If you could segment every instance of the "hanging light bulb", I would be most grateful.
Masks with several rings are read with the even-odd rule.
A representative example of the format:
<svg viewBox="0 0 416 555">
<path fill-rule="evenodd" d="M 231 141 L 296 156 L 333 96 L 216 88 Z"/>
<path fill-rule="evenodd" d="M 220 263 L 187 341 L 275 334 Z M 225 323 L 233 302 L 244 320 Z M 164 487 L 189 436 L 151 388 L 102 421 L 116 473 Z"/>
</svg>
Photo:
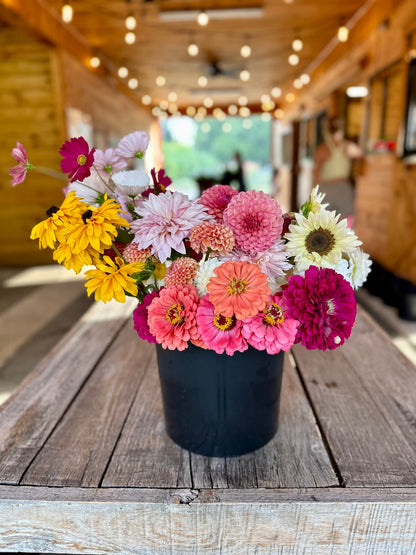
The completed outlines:
<svg viewBox="0 0 416 555">
<path fill-rule="evenodd" d="M 125 21 L 125 25 L 128 30 L 134 30 L 136 27 L 137 22 L 135 17 L 133 15 L 129 15 L 126 19 Z"/>
<path fill-rule="evenodd" d="M 240 53 L 243 58 L 247 58 L 250 57 L 252 51 L 250 46 L 247 44 L 245 44 L 241 47 L 240 52 Z"/>
<path fill-rule="evenodd" d="M 130 31 L 125 34 L 125 42 L 130 45 L 134 43 L 136 39 L 136 34 Z"/>
<path fill-rule="evenodd" d="M 278 87 L 274 87 L 271 92 L 273 97 L 275 98 L 279 98 L 281 96 L 282 92 L 280 88 Z"/>
<path fill-rule="evenodd" d="M 197 56 L 199 52 L 199 48 L 196 43 L 193 42 L 188 45 L 188 54 L 191 56 Z"/>
<path fill-rule="evenodd" d="M 91 58 L 89 62 L 91 67 L 93 68 L 97 68 L 99 67 L 101 62 L 99 58 L 95 56 Z"/>
<path fill-rule="evenodd" d="M 162 75 L 160 75 L 156 77 L 155 81 L 157 86 L 162 87 L 166 84 L 166 78 Z"/>
<path fill-rule="evenodd" d="M 207 86 L 208 82 L 208 79 L 203 75 L 198 77 L 198 84 L 200 87 L 204 87 Z"/>
<path fill-rule="evenodd" d="M 310 76 L 306 73 L 305 73 L 300 76 L 300 78 L 301 82 L 305 85 L 309 84 L 310 80 Z"/>
<path fill-rule="evenodd" d="M 242 70 L 239 75 L 241 81 L 245 82 L 249 81 L 250 77 L 250 72 L 247 70 Z"/>
<path fill-rule="evenodd" d="M 298 38 L 292 41 L 292 47 L 295 52 L 298 52 L 302 50 L 303 46 L 303 41 Z"/>
<path fill-rule="evenodd" d="M 126 78 L 128 76 L 128 72 L 129 73 L 127 68 L 123 66 L 118 69 L 118 74 L 120 78 Z"/>
<path fill-rule="evenodd" d="M 150 105 L 151 103 L 151 99 L 150 95 L 146 94 L 142 96 L 141 100 L 144 105 Z"/>
<path fill-rule="evenodd" d="M 68 23 L 72 21 L 73 17 L 73 10 L 72 6 L 68 3 L 67 3 L 62 6 L 62 9 L 61 14 L 62 20 L 66 23 Z"/>
<path fill-rule="evenodd" d="M 348 40 L 349 32 L 348 28 L 344 25 L 343 25 L 338 28 L 338 30 L 337 34 L 339 42 L 345 42 Z"/>
<path fill-rule="evenodd" d="M 289 64 L 293 66 L 297 65 L 299 62 L 299 56 L 296 54 L 291 54 L 288 59 Z"/>
<path fill-rule="evenodd" d="M 197 19 L 198 25 L 205 26 L 209 23 L 209 18 L 208 14 L 204 11 L 202 11 L 198 14 Z"/>
</svg>

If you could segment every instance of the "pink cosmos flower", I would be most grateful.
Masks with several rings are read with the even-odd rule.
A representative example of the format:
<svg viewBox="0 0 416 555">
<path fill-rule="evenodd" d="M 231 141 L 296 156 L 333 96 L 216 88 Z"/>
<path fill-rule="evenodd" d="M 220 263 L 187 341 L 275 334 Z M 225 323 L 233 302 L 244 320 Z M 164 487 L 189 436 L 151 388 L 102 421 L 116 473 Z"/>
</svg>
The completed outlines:
<svg viewBox="0 0 416 555">
<path fill-rule="evenodd" d="M 227 317 L 220 314 L 216 314 L 213 304 L 209 301 L 209 295 L 205 295 L 201 300 L 197 309 L 196 318 L 200 336 L 207 348 L 212 349 L 219 354 L 225 353 L 231 356 L 237 351 L 243 352 L 248 349 L 248 345 L 242 334 L 243 325 L 241 320 L 237 320 L 235 316 Z"/>
<path fill-rule="evenodd" d="M 249 191 L 240 193 L 231 200 L 223 214 L 224 224 L 231 228 L 234 234 L 237 246 L 247 252 L 257 252 L 264 251 L 270 247 L 279 237 L 281 233 L 283 224 L 282 212 L 277 202 L 263 191 Z"/>
<path fill-rule="evenodd" d="M 143 249 L 151 246 L 153 254 L 157 256 L 162 263 L 171 255 L 173 249 L 182 254 L 187 254 L 183 240 L 188 236 L 191 229 L 196 225 L 211 218 L 205 211 L 205 207 L 194 201 L 190 201 L 187 196 L 179 192 L 168 191 L 160 195 L 150 194 L 149 199 L 136 208 L 136 212 L 141 218 L 133 221 L 130 226 L 135 235 L 134 241 Z"/>
<path fill-rule="evenodd" d="M 12 149 L 12 155 L 19 164 L 15 166 L 10 170 L 9 175 L 13 178 L 11 184 L 13 186 L 21 183 L 25 180 L 27 172 L 34 167 L 28 160 L 26 151 L 24 147 L 21 143 L 17 142 L 16 147 Z"/>
<path fill-rule="evenodd" d="M 82 136 L 77 138 L 72 138 L 64 143 L 59 151 L 63 158 L 60 165 L 63 172 L 68 174 L 71 182 L 76 181 L 82 181 L 90 175 L 90 169 L 94 162 L 94 156 L 95 148 L 92 148 L 90 152 L 88 144 Z"/>
<path fill-rule="evenodd" d="M 341 345 L 350 337 L 356 314 L 356 301 L 352 287 L 343 277 L 332 269 L 319 268 L 311 266 L 305 271 L 305 277 L 298 275 L 290 277 L 287 288 L 283 291 L 287 306 L 287 316 L 300 322 L 295 343 L 301 342 L 308 349 L 318 349 L 322 350 L 333 349 Z"/>
<path fill-rule="evenodd" d="M 156 174 L 156 170 L 153 168 L 150 173 L 153 180 L 154 186 L 155 191 L 161 193 L 165 192 L 167 187 L 172 183 L 172 181 L 165 173 L 164 169 L 160 169 Z"/>
<path fill-rule="evenodd" d="M 209 188 L 203 192 L 199 201 L 202 204 L 208 208 L 208 213 L 214 217 L 217 222 L 222 223 L 223 221 L 223 213 L 231 200 L 234 196 L 238 195 L 238 191 L 227 185 L 216 185 Z"/>
<path fill-rule="evenodd" d="M 137 131 L 124 136 L 119 142 L 116 151 L 118 156 L 126 159 L 135 157 L 138 158 L 142 158 L 148 146 L 149 142 L 149 137 L 145 131 Z"/>
<path fill-rule="evenodd" d="M 127 163 L 125 159 L 120 158 L 115 149 L 109 148 L 104 151 L 100 149 L 95 149 L 94 160 L 94 165 L 97 170 L 102 174 L 106 175 L 123 170 L 127 165 Z"/>
<path fill-rule="evenodd" d="M 264 309 L 252 318 L 243 321 L 243 325 L 242 334 L 250 345 L 259 350 L 266 350 L 268 354 L 276 354 L 280 352 L 289 350 L 295 341 L 299 322 L 293 319 L 287 317 L 287 309 L 281 292 L 270 297 L 269 301 Z"/>
<path fill-rule="evenodd" d="M 139 303 L 133 314 L 134 329 L 136 330 L 140 338 L 145 340 L 151 343 L 157 343 L 156 339 L 150 331 L 148 323 L 148 308 L 152 302 L 154 298 L 158 297 L 158 293 L 154 291 L 144 296 L 143 303 Z"/>
<path fill-rule="evenodd" d="M 161 343 L 163 348 L 172 350 L 177 349 L 181 351 L 187 348 L 189 341 L 198 341 L 199 336 L 195 318 L 199 297 L 195 287 L 189 284 L 185 285 L 171 286 L 161 290 L 159 298 L 154 298 L 148 309 L 148 320 L 150 333 L 155 336 L 157 343 Z"/>
</svg>

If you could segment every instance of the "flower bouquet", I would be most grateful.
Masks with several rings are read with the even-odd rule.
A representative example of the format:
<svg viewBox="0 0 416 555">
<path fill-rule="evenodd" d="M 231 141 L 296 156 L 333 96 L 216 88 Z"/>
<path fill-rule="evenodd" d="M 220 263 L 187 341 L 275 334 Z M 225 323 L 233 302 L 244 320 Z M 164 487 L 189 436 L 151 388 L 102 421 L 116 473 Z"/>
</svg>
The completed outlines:
<svg viewBox="0 0 416 555">
<path fill-rule="evenodd" d="M 212 405 L 212 400 L 204 401 L 215 367 L 223 365 L 229 367 L 234 358 L 242 369 L 246 359 L 250 370 L 258 374 L 254 356 L 272 360 L 279 358 L 278 370 L 271 382 L 269 375 L 262 386 L 266 396 L 271 384 L 280 388 L 282 356 L 295 343 L 301 343 L 308 349 L 334 349 L 342 345 L 351 333 L 356 314 L 354 289 L 362 285 L 370 269 L 370 258 L 360 248 L 361 243 L 346 223 L 323 202 L 323 196 L 316 187 L 298 213 L 283 214 L 279 204 L 263 191 L 238 192 L 229 186 L 219 184 L 208 189 L 195 201 L 170 187 L 171 181 L 162 170 L 146 173 L 140 169 L 126 169 L 131 160 L 144 157 L 149 137 L 140 130 L 122 138 L 115 149 L 100 150 L 91 148 L 82 137 L 65 142 L 60 151 L 62 170 L 69 178 L 62 204 L 48 209 L 47 218 L 32 229 L 31 238 L 39 240 L 39 248 L 52 248 L 54 260 L 77 273 L 85 271 L 87 293 L 99 301 L 125 301 L 127 296 L 137 297 L 138 303 L 133 315 L 134 326 L 140 338 L 158 345 L 159 371 L 163 361 L 170 368 L 168 377 L 160 375 L 166 413 L 178 411 L 178 398 L 171 400 L 166 384 L 179 379 L 171 373 L 181 365 L 169 358 L 169 351 L 190 353 L 184 365 L 196 378 L 203 357 L 221 355 L 221 365 L 214 357 L 200 380 L 205 390 L 195 405 Z M 24 147 L 18 143 L 12 154 L 19 164 L 11 170 L 13 186 L 23 181 L 27 172 L 37 168 L 28 161 Z M 181 420 L 192 421 L 191 398 L 195 397 L 195 383 L 184 407 Z M 243 393 L 239 390 L 234 403 L 248 410 Z M 265 414 L 260 420 L 250 413 L 256 427 L 264 426 Z M 228 389 L 234 389 L 235 370 L 226 370 L 232 376 Z M 269 440 L 277 428 L 274 423 L 266 434 Z M 274 400 L 273 417 L 276 422 L 278 395 Z M 169 435 L 177 440 L 177 432 L 168 426 Z M 217 395 L 219 376 L 213 387 L 213 396 Z M 202 432 L 195 431 L 196 442 Z"/>
</svg>

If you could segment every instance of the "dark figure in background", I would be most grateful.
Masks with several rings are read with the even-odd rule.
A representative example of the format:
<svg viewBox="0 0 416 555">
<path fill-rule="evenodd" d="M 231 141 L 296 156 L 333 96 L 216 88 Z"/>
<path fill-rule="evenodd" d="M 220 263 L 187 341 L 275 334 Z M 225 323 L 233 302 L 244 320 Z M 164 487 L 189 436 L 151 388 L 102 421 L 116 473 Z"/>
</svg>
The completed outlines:
<svg viewBox="0 0 416 555">
<path fill-rule="evenodd" d="M 239 192 L 246 191 L 246 188 L 244 179 L 244 175 L 240 153 L 236 152 L 233 159 L 232 164 L 236 168 L 227 169 L 224 174 L 220 181 L 221 184 L 230 185 L 234 181 L 238 183 L 238 188 Z"/>
</svg>

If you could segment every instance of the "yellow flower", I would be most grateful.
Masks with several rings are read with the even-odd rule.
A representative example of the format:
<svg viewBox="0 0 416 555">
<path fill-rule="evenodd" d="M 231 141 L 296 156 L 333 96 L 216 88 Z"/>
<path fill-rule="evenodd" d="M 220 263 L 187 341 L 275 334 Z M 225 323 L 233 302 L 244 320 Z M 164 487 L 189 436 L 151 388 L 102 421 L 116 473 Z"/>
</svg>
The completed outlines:
<svg viewBox="0 0 416 555">
<path fill-rule="evenodd" d="M 80 252 L 75 252 L 66 242 L 62 242 L 55 250 L 53 254 L 53 259 L 66 268 L 74 270 L 78 274 L 85 265 L 90 265 L 95 263 L 98 258 L 98 254 L 93 249 L 89 248 Z"/>
<path fill-rule="evenodd" d="M 129 228 L 129 223 L 118 214 L 122 211 L 120 205 L 113 199 L 107 199 L 106 195 L 105 200 L 103 204 L 97 207 L 91 205 L 82 215 L 81 220 L 74 224 L 67 237 L 68 244 L 77 252 L 83 251 L 90 246 L 98 252 L 101 253 L 110 248 L 117 234 L 117 227 L 123 226 Z"/>
<path fill-rule="evenodd" d="M 164 263 L 163 263 L 158 260 L 153 260 L 155 268 L 154 272 L 157 279 L 158 280 L 162 280 L 165 276 L 167 269 Z"/>
<path fill-rule="evenodd" d="M 109 256 L 103 256 L 104 260 L 97 263 L 97 269 L 87 271 L 86 274 L 87 281 L 86 285 L 88 296 L 95 292 L 95 301 L 101 300 L 106 303 L 113 298 L 119 302 L 125 302 L 126 298 L 126 292 L 135 297 L 138 292 L 137 286 L 132 274 L 141 272 L 144 268 L 145 264 L 141 262 L 137 262 L 129 264 L 125 264 L 121 258 L 117 257 L 114 262 Z"/>
</svg>

